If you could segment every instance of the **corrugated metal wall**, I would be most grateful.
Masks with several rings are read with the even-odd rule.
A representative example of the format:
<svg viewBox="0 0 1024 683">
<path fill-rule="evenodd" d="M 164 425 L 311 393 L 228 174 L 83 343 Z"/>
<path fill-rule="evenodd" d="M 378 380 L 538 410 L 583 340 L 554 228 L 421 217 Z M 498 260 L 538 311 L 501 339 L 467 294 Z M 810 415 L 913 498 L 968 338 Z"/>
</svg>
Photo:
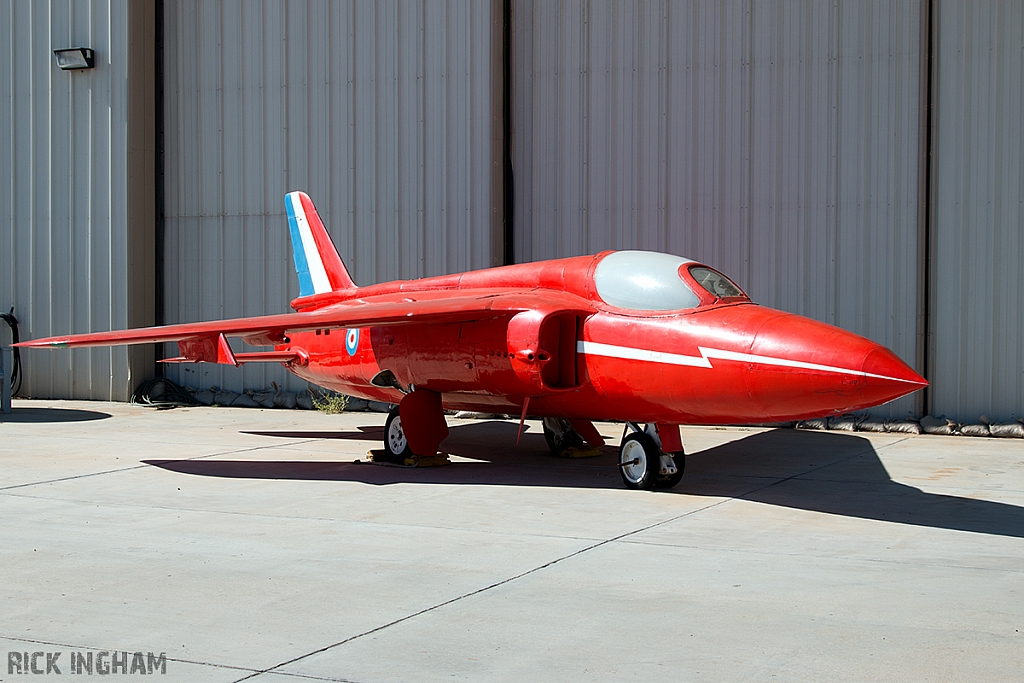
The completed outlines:
<svg viewBox="0 0 1024 683">
<path fill-rule="evenodd" d="M 284 193 L 301 188 L 309 193 L 358 284 L 440 274 L 499 264 L 502 246 L 500 178 L 500 96 L 500 3 L 454 0 L 432 3 L 415 1 L 245 0 L 165 1 L 166 319 L 168 323 L 283 312 L 298 293 L 283 203 Z M 169 369 L 169 376 L 192 387 L 216 385 L 235 390 L 267 387 L 271 380 L 297 388 L 297 381 L 276 364 L 224 370 L 212 365 L 185 365 Z"/>
<path fill-rule="evenodd" d="M 919 237 L 923 7 L 918 0 L 810 3 L 709 2 L 517 2 L 513 2 L 513 146 L 515 181 L 515 256 L 520 261 L 629 247 L 667 250 L 708 261 L 731 273 L 758 301 L 838 324 L 883 342 L 916 365 Z M 165 323 L 284 311 L 297 291 L 281 198 L 291 188 L 310 191 L 360 283 L 492 266 L 501 256 L 501 2 L 331 2 L 327 0 L 166 1 L 164 5 L 166 257 Z M 152 314 L 151 184 L 152 114 L 147 112 L 152 5 L 121 0 L 1 1 L 8 67 L 0 69 L 0 93 L 6 94 L 0 150 L 0 308 L 14 305 L 26 337 L 144 325 Z M 1018 2 L 932 0 L 935 15 L 930 228 L 929 347 L 932 412 L 968 420 L 1024 416 L 1024 272 L 1024 147 L 1024 7 Z M 25 352 L 25 395 L 124 399 L 149 366 L 136 351 Z M 287 376 L 276 367 L 221 371 L 219 367 L 170 368 L 173 377 L 198 386 L 261 387 Z M 97 50 L 97 69 L 75 74 L 57 70 L 51 49 L 83 44 Z M 913 408 L 909 399 L 894 406 L 894 415 Z"/>
<path fill-rule="evenodd" d="M 1024 416 L 1024 146 L 1024 5 L 1018 2 L 966 2 L 943 0 L 937 4 L 936 88 L 933 221 L 934 225 L 933 261 L 932 412 L 974 421 L 982 413 L 995 421 Z"/>
<path fill-rule="evenodd" d="M 587 253 L 609 248 L 638 248 L 672 252 L 719 266 L 761 303 L 833 323 L 886 344 L 912 365 L 917 359 L 917 281 L 922 15 L 919 0 L 873 0 L 860 2 L 764 3 L 751 0 L 688 2 L 537 2 L 514 3 L 513 130 L 515 189 L 515 258 L 524 261 Z M 893 415 L 914 409 L 913 397 L 889 406 Z"/>
<path fill-rule="evenodd" d="M 130 136 L 137 132 L 129 107 L 129 87 L 132 82 L 132 21 L 138 19 L 139 8 L 130 8 L 127 0 L 35 1 L 1 0 L 5 67 L 0 67 L 0 97 L 4 102 L 0 140 L 0 259 L 0 305 L 5 311 L 13 305 L 24 339 L 60 334 L 106 330 L 153 322 L 138 311 L 131 288 L 133 267 L 146 272 L 146 262 L 129 263 L 134 231 L 153 232 L 153 203 L 149 201 L 149 222 L 130 225 Z M 126 400 L 142 375 L 152 371 L 152 354 L 144 351 L 99 348 L 70 351 L 23 351 L 23 396 Z M 51 50 L 76 46 L 94 48 L 96 68 L 79 72 L 64 72 L 57 67 Z M 148 152 L 152 155 L 152 104 L 145 124 L 150 133 Z M 0 325 L 0 344 L 10 343 L 6 325 Z M 153 172 L 151 155 L 146 187 L 152 195 Z M 152 65 L 152 32 L 146 36 Z M 149 292 L 152 296 L 152 263 L 149 259 Z M 148 67 L 149 94 L 151 100 L 153 73 Z"/>
</svg>

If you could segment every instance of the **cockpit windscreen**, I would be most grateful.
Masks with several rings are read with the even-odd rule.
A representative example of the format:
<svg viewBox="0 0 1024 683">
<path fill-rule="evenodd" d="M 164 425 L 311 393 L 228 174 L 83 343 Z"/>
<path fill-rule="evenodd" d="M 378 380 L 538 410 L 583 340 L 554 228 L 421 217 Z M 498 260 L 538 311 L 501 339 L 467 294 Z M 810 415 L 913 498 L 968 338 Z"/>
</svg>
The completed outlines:
<svg viewBox="0 0 1024 683">
<path fill-rule="evenodd" d="M 743 291 L 724 275 L 719 272 L 707 267 L 699 266 L 689 268 L 690 275 L 706 290 L 717 298 L 740 297 L 745 297 Z"/>
</svg>

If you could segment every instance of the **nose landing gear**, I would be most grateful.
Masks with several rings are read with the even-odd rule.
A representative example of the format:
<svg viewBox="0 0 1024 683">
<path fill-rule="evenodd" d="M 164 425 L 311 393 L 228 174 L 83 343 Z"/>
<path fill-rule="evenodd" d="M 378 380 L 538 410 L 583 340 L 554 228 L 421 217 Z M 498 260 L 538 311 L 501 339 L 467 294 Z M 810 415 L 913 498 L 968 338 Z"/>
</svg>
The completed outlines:
<svg viewBox="0 0 1024 683">
<path fill-rule="evenodd" d="M 627 427 L 633 432 L 624 435 L 620 448 L 618 469 L 627 488 L 645 490 L 673 488 L 681 481 L 684 469 L 684 454 L 682 450 L 666 453 L 661 450 L 661 442 L 656 425 L 648 424 L 643 430 L 636 423 L 627 423 Z"/>
<path fill-rule="evenodd" d="M 566 419 L 545 417 L 542 423 L 544 437 L 552 453 L 557 456 L 564 457 L 564 453 L 571 448 L 579 448 L 583 446 L 583 439 L 572 427 Z"/>
</svg>

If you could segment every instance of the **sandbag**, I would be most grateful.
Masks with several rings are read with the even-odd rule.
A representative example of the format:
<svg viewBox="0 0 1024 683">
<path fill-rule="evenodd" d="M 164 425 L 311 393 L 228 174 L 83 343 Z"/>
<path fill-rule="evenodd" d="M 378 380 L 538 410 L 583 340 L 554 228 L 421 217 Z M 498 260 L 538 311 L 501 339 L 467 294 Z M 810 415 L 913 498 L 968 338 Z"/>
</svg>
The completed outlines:
<svg viewBox="0 0 1024 683">
<path fill-rule="evenodd" d="M 274 399 L 274 405 L 281 408 L 292 409 L 296 408 L 296 396 L 294 392 L 286 391 L 276 392 Z"/>
<path fill-rule="evenodd" d="M 220 390 L 216 392 L 213 403 L 220 406 L 231 406 L 238 397 L 239 395 L 234 392 L 224 390 Z"/>
<path fill-rule="evenodd" d="M 886 428 L 886 421 L 882 418 L 871 415 L 868 415 L 858 423 L 857 428 L 858 431 L 882 433 L 887 431 Z"/>
<path fill-rule="evenodd" d="M 308 390 L 305 390 L 296 394 L 296 406 L 301 409 L 308 410 L 312 410 L 314 407 L 312 402 L 312 398 Z"/>
<path fill-rule="evenodd" d="M 231 405 L 233 407 L 256 408 L 260 407 L 258 403 L 253 399 L 251 390 L 239 395 Z"/>
<path fill-rule="evenodd" d="M 827 418 L 827 427 L 829 430 L 844 431 L 855 431 L 862 418 L 851 414 L 847 414 L 840 416 Z"/>
<path fill-rule="evenodd" d="M 195 400 L 202 405 L 207 406 L 211 406 L 214 402 L 215 394 L 215 390 L 202 390 L 196 392 L 194 396 Z"/>
<path fill-rule="evenodd" d="M 254 401 L 261 407 L 266 408 L 274 408 L 275 404 L 274 400 L 276 392 L 271 391 L 255 392 L 253 396 Z"/>
<path fill-rule="evenodd" d="M 345 406 L 345 412 L 359 412 L 366 411 L 369 405 L 369 401 L 362 399 L 353 397 L 349 397 Z"/>
<path fill-rule="evenodd" d="M 953 435 L 957 434 L 959 430 L 959 426 L 956 422 L 949 420 L 944 415 L 939 417 L 927 416 L 921 417 L 920 424 L 921 428 L 926 434 L 941 435 Z"/>
<path fill-rule="evenodd" d="M 990 429 L 988 424 L 965 424 L 960 426 L 960 433 L 965 436 L 975 436 L 986 437 L 990 436 Z"/>
<path fill-rule="evenodd" d="M 887 432 L 913 434 L 917 435 L 922 433 L 922 428 L 917 422 L 910 420 L 886 420 L 885 427 Z"/>
<path fill-rule="evenodd" d="M 1024 438 L 1024 426 L 1019 422 L 1012 422 L 1010 423 L 1002 423 L 989 425 L 990 432 L 991 436 L 1001 438 Z"/>
</svg>

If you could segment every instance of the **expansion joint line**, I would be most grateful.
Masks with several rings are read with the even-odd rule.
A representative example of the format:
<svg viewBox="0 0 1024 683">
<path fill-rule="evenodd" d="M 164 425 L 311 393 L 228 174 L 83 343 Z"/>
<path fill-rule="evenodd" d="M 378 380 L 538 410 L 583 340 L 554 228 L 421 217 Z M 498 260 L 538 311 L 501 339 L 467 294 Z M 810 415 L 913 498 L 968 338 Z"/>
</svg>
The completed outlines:
<svg viewBox="0 0 1024 683">
<path fill-rule="evenodd" d="M 644 526 L 595 543 L 541 565 L 489 585 L 453 598 L 336 642 L 298 656 L 263 670 L 256 671 L 233 682 L 239 683 L 265 673 L 274 673 L 290 675 L 298 675 L 291 672 L 278 671 L 281 668 L 339 647 L 423 615 L 505 585 L 596 549 L 701 512 L 714 508 L 763 490 L 806 475 L 817 470 L 835 465 L 865 454 L 865 450 L 858 450 L 844 458 L 824 464 L 812 467 L 792 475 L 752 489 L 744 493 L 717 501 L 655 523 Z M 904 438 L 878 448 L 885 448 L 899 443 L 910 437 Z M 875 446 L 869 446 L 871 450 L 876 451 Z"/>
<path fill-rule="evenodd" d="M 272 667 L 256 672 L 232 683 L 240 683 L 256 676 L 269 673 L 293 675 L 289 672 L 281 672 L 277 670 L 317 654 L 348 644 L 354 640 L 375 634 L 422 615 L 511 583 L 564 561 L 610 544 L 630 537 L 642 532 L 727 503 L 728 499 L 687 511 L 676 516 L 628 531 L 617 536 L 596 543 L 517 574 L 511 577 L 420 610 L 400 617 L 393 621 L 317 649 L 299 655 Z"/>
<path fill-rule="evenodd" d="M 0 493 L 16 489 L 45 484 L 55 483 L 110 474 L 126 472 L 153 466 L 144 462 L 141 464 L 58 478 L 18 484 L 0 487 Z M 278 448 L 281 444 L 270 445 L 239 449 L 235 449 L 188 458 L 168 459 L 167 464 L 186 462 L 220 456 L 251 452 L 261 450 Z M 315 439 L 307 439 L 302 441 L 292 442 L 286 445 L 292 446 L 317 440 Z"/>
<path fill-rule="evenodd" d="M 73 650 L 83 650 L 96 652 L 108 651 L 106 652 L 120 651 L 124 648 L 101 647 L 77 645 L 64 642 L 52 641 L 0 634 L 0 640 L 4 640 L 65 648 Z M 254 668 L 227 664 L 187 659 L 181 657 L 167 656 L 165 661 L 176 663 L 246 672 L 255 672 Z M 347 679 L 336 678 L 286 672 L 278 672 L 277 675 L 336 683 L 355 683 Z"/>
</svg>

